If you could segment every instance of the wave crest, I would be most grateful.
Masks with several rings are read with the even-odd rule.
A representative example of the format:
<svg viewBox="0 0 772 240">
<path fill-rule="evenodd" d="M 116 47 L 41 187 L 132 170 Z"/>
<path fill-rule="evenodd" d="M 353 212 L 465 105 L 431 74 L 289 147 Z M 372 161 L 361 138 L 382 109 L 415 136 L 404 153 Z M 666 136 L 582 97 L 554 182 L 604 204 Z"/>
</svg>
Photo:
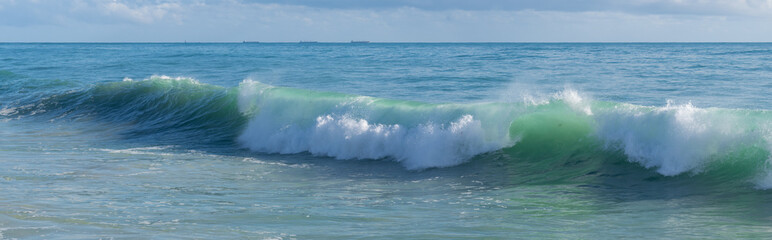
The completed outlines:
<svg viewBox="0 0 772 240">
<path fill-rule="evenodd" d="M 667 106 L 659 108 L 643 107 L 624 104 L 619 105 L 603 113 L 596 119 L 598 123 L 597 134 L 610 144 L 617 144 L 632 161 L 638 162 L 648 168 L 656 168 L 659 173 L 669 176 L 692 171 L 699 172 L 714 157 L 721 154 L 737 150 L 743 146 L 751 145 L 762 140 L 752 129 L 756 125 L 752 119 L 744 118 L 721 109 L 703 109 L 695 107 L 691 104 L 676 105 L 669 101 Z"/>
<path fill-rule="evenodd" d="M 245 146 L 256 151 L 276 153 L 290 153 L 309 152 L 315 155 L 334 157 L 340 159 L 370 159 L 391 158 L 402 163 L 407 169 L 420 169 L 432 167 L 444 167 L 457 165 L 479 154 L 511 146 L 516 142 L 508 135 L 510 122 L 493 119 L 475 119 L 476 112 L 489 111 L 489 117 L 495 116 L 496 108 L 485 109 L 466 105 L 437 105 L 377 99 L 358 96 L 275 88 L 252 81 L 247 81 L 241 85 L 240 105 L 243 112 L 255 114 L 238 140 Z"/>
<path fill-rule="evenodd" d="M 192 79 L 154 76 L 140 81 L 130 80 L 99 84 L 80 89 L 48 92 L 47 97 L 24 99 L 0 107 L 0 118 L 7 120 L 31 116 L 53 119 L 82 119 L 112 123 L 111 127 L 129 137 L 160 139 L 179 145 L 233 144 L 256 151 L 274 153 L 295 153 L 304 152 L 341 159 L 393 159 L 409 169 L 455 166 L 484 153 L 501 150 L 494 157 L 505 155 L 512 161 L 538 162 L 537 166 L 547 166 L 534 172 L 544 171 L 573 162 L 630 161 L 655 170 L 661 175 L 672 176 L 687 173 L 706 175 L 719 180 L 753 182 L 760 188 L 772 188 L 772 112 L 763 110 L 704 108 L 670 102 L 663 108 L 591 100 L 578 92 L 568 89 L 538 102 L 461 103 L 435 104 L 278 87 L 247 80 L 234 89 L 200 83 Z"/>
</svg>

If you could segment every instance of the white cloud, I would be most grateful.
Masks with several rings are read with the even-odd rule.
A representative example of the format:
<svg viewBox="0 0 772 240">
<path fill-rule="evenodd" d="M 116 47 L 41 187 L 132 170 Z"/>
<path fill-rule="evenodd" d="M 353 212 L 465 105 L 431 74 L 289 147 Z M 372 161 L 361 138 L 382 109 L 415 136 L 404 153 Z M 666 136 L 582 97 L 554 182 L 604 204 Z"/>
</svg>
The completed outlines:
<svg viewBox="0 0 772 240">
<path fill-rule="evenodd" d="M 67 1 L 53 0 L 0 0 L 0 25 L 26 26 L 35 25 L 61 25 L 71 21 L 76 21 L 93 24 L 138 23 L 150 24 L 160 20 L 179 20 L 179 12 L 183 10 L 184 6 L 176 2 L 168 1 L 144 2 L 134 2 L 114 0 L 110 1 L 92 0 L 71 0 Z"/>
<path fill-rule="evenodd" d="M 442 10 L 413 7 L 345 8 L 313 7 L 300 4 L 286 5 L 271 3 L 253 3 L 235 0 L 225 1 L 109 1 L 87 0 L 64 1 L 42 0 L 38 2 L 26 1 L 0 0 L 0 32 L 7 33 L 0 36 L 0 41 L 237 41 L 245 40 L 262 41 L 293 41 L 306 40 L 329 41 L 367 40 L 376 41 L 769 41 L 772 37 L 772 31 L 766 26 L 772 19 L 769 13 L 772 0 L 723 1 L 715 0 L 634 0 L 618 3 L 608 3 L 597 10 L 568 11 L 537 9 L 491 9 L 481 8 L 477 10 L 447 9 Z M 591 2 L 601 3 L 605 0 L 596 0 Z M 745 13 L 740 15 L 729 12 Z"/>
<path fill-rule="evenodd" d="M 577 12 L 623 12 L 635 14 L 686 14 L 709 15 L 723 15 L 770 14 L 772 7 L 769 0 L 551 0 L 547 1 L 541 0 L 427 0 L 328 0 L 324 1 L 314 0 L 243 0 L 254 3 L 273 3 L 304 6 L 331 9 L 379 9 L 412 8 L 431 11 L 458 10 L 483 11 L 490 10 L 519 11 L 523 10 L 544 11 Z"/>
<path fill-rule="evenodd" d="M 680 14 L 720 15 L 748 15 L 755 16 L 768 15 L 772 14 L 772 1 L 768 0 L 634 0 L 627 3 L 631 4 L 623 10 L 634 13 L 638 12 L 642 13 L 665 14 L 677 15 Z"/>
<path fill-rule="evenodd" d="M 105 2 L 99 1 L 96 3 L 100 12 L 105 15 L 110 16 L 115 16 L 136 22 L 149 24 L 168 16 L 176 20 L 179 20 L 179 16 L 175 12 L 181 10 L 181 6 L 177 3 L 159 3 L 143 5 L 132 7 L 115 0 L 113 1 Z"/>
</svg>

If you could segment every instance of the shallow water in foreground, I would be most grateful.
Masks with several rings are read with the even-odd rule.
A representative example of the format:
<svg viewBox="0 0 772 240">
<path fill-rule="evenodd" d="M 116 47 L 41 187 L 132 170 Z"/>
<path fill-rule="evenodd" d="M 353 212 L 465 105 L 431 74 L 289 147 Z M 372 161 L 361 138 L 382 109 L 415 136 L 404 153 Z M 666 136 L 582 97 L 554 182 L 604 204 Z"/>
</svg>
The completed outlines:
<svg viewBox="0 0 772 240">
<path fill-rule="evenodd" d="M 0 44 L 0 238 L 271 238 L 275 239 L 412 238 L 765 238 L 772 236 L 772 180 L 769 165 L 772 136 L 771 44 L 193 44 Z"/>
</svg>

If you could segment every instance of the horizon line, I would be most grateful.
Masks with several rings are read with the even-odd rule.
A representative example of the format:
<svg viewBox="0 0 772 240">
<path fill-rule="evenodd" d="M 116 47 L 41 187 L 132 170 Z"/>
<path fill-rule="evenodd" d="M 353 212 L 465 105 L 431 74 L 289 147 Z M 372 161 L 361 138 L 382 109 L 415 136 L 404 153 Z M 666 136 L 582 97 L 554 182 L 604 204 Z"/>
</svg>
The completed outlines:
<svg viewBox="0 0 772 240">
<path fill-rule="evenodd" d="M 388 44 L 393 43 L 415 43 L 422 44 L 453 43 L 457 44 L 482 43 L 772 43 L 772 41 L 382 41 L 369 41 L 363 42 L 358 40 L 346 41 L 246 41 L 188 41 L 185 40 L 181 41 L 0 41 L 0 43 L 5 44 L 9 43 L 52 44 L 83 43 L 108 44 L 161 44 L 172 43 L 195 44 L 219 44 L 228 43 L 251 44 L 259 44 L 263 43 L 270 44 L 280 43 L 311 44 L 339 44 L 343 43 L 350 44 L 359 44 L 384 43 Z"/>
</svg>

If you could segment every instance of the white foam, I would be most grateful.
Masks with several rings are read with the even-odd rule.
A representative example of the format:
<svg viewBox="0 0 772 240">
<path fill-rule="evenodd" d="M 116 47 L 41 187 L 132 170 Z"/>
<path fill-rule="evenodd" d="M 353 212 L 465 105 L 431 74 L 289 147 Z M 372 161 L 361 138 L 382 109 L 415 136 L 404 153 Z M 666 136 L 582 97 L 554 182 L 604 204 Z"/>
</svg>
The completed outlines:
<svg viewBox="0 0 772 240">
<path fill-rule="evenodd" d="M 711 161 L 721 161 L 723 156 L 739 149 L 765 142 L 768 146 L 759 146 L 769 151 L 772 147 L 772 126 L 763 127 L 767 117 L 750 117 L 730 109 L 706 109 L 695 107 L 691 103 L 677 104 L 669 101 L 665 107 L 649 107 L 626 104 L 599 104 L 575 90 L 567 89 L 552 95 L 549 101 L 534 99 L 525 102 L 525 107 L 509 107 L 517 104 L 448 104 L 440 105 L 386 102 L 374 98 L 288 90 L 247 80 L 240 85 L 239 104 L 240 110 L 251 118 L 246 129 L 238 139 L 243 146 L 255 151 L 275 153 L 295 153 L 304 152 L 341 159 L 372 159 L 389 158 L 400 162 L 410 169 L 451 166 L 459 164 L 479 154 L 512 146 L 518 141 L 517 136 L 509 136 L 509 129 L 512 122 L 530 111 L 540 111 L 540 105 L 554 104 L 561 110 L 561 103 L 577 114 L 590 118 L 593 125 L 593 134 L 610 148 L 621 150 L 631 160 L 667 176 L 671 176 L 689 172 L 698 173 Z M 758 177 L 758 187 L 772 188 L 772 156 L 766 170 L 760 170 L 764 175 Z"/>
<path fill-rule="evenodd" d="M 0 116 L 9 116 L 17 113 L 18 112 L 17 108 L 11 107 L 12 108 L 4 107 L 1 109 L 0 110 Z"/>
<path fill-rule="evenodd" d="M 201 83 L 195 79 L 194 78 L 177 76 L 179 77 L 172 77 L 165 75 L 152 75 L 152 76 L 148 78 L 143 80 L 144 81 L 160 80 L 175 81 L 180 81 L 187 82 L 199 85 L 201 85 Z M 134 80 L 129 78 L 124 78 L 124 81 L 129 80 L 129 82 Z"/>
<path fill-rule="evenodd" d="M 762 130 L 763 135 L 765 140 L 767 144 L 767 150 L 771 152 L 769 153 L 766 161 L 763 165 L 763 170 L 755 180 L 756 186 L 761 189 L 772 189 L 772 127 L 772 123 L 768 123 Z"/>
<path fill-rule="evenodd" d="M 141 155 L 149 155 L 168 156 L 172 156 L 176 154 L 162 151 L 173 148 L 177 146 L 169 145 L 171 146 L 161 146 L 143 147 L 124 149 L 110 149 L 94 148 L 90 150 L 107 152 L 113 154 Z"/>
<path fill-rule="evenodd" d="M 239 139 L 244 145 L 255 151 L 279 153 L 291 153 L 308 152 L 317 155 L 334 157 L 338 159 L 369 159 L 392 158 L 403 163 L 409 169 L 419 169 L 433 167 L 443 167 L 457 165 L 478 154 L 502 148 L 512 143 L 504 142 L 487 141 L 480 122 L 470 115 L 465 115 L 448 124 L 437 124 L 429 122 L 416 126 L 410 127 L 397 124 L 386 124 L 370 123 L 364 119 L 357 119 L 344 116 L 323 115 L 316 118 L 316 124 L 308 127 L 302 127 L 298 125 L 278 125 L 263 117 L 258 117 L 250 123 Z"/>
<path fill-rule="evenodd" d="M 566 89 L 556 94 L 555 94 L 553 98 L 562 100 L 566 103 L 573 109 L 576 111 L 583 113 L 587 115 L 593 115 L 590 102 L 586 97 L 581 95 L 578 91 L 571 89 Z"/>
<path fill-rule="evenodd" d="M 309 152 L 315 155 L 334 157 L 338 159 L 374 159 L 389 158 L 401 162 L 407 169 L 417 169 L 452 166 L 462 163 L 475 155 L 513 145 L 514 141 L 508 136 L 509 128 L 512 118 L 505 113 L 500 113 L 507 121 L 488 119 L 484 121 L 475 116 L 487 117 L 498 115 L 494 113 L 486 114 L 472 111 L 465 111 L 457 107 L 439 105 L 433 106 L 424 106 L 417 110 L 404 106 L 376 106 L 373 98 L 357 96 L 319 97 L 305 99 L 296 93 L 287 96 L 269 91 L 271 88 L 256 82 L 246 81 L 240 86 L 239 106 L 242 112 L 254 115 L 238 140 L 246 147 L 255 151 L 286 154 L 291 153 Z"/>
<path fill-rule="evenodd" d="M 596 117 L 598 136 L 612 146 L 620 147 L 631 160 L 639 163 L 648 168 L 656 168 L 659 173 L 670 176 L 692 171 L 697 172 L 715 155 L 729 150 L 747 140 L 745 132 L 739 121 L 730 114 L 722 114 L 695 107 L 690 103 L 679 105 L 668 102 L 667 106 L 658 108 L 629 105 L 620 105 L 611 110 L 598 113 Z"/>
</svg>

